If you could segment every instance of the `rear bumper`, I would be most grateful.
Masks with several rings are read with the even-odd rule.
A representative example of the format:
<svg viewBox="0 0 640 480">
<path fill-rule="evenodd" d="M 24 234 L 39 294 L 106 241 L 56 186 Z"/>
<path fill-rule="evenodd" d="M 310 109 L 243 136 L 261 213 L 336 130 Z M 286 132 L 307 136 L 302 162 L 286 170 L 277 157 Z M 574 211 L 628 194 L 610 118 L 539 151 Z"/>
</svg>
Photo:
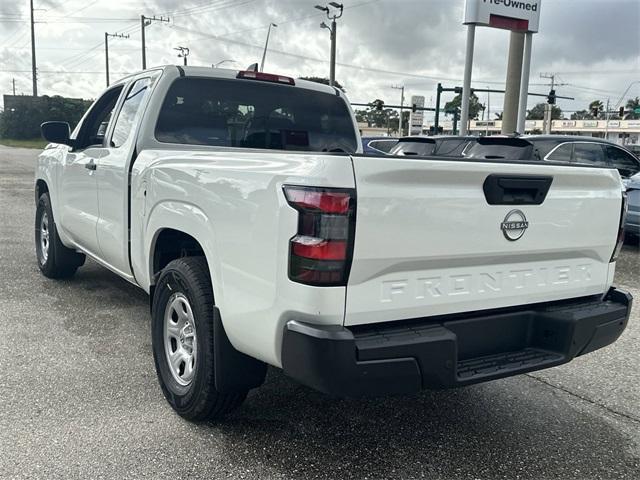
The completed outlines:
<svg viewBox="0 0 640 480">
<path fill-rule="evenodd" d="M 285 373 L 302 383 L 323 392 L 340 396 L 370 396 L 414 393 L 424 388 L 446 388 L 466 385 L 514 375 L 567 363 L 574 358 L 611 344 L 621 335 L 627 324 L 632 302 L 631 294 L 612 288 L 603 299 L 598 297 L 536 305 L 519 309 L 514 308 L 473 314 L 421 319 L 358 327 L 322 326 L 290 321 L 285 328 L 282 349 L 282 362 Z"/>
</svg>

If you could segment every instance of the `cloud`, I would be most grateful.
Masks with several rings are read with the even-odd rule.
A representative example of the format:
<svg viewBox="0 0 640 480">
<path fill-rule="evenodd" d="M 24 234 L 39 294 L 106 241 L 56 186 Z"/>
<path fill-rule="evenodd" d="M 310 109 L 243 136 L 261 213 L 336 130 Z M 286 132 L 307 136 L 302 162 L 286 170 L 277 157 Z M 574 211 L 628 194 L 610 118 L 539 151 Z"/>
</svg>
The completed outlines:
<svg viewBox="0 0 640 480">
<path fill-rule="evenodd" d="M 153 23 L 147 30 L 147 56 L 149 65 L 178 62 L 174 48 L 179 45 L 190 47 L 190 64 L 209 65 L 227 59 L 237 60 L 233 68 L 241 68 L 260 60 L 269 22 L 275 22 L 266 63 L 268 70 L 295 76 L 328 76 L 329 34 L 318 26 L 326 17 L 312 7 L 321 0 L 196 0 L 178 3 L 173 0 L 133 1 L 113 0 L 109 2 L 97 2 L 76 15 L 93 18 L 92 23 L 73 23 L 59 16 L 87 6 L 87 2 L 69 2 L 49 1 L 49 11 L 38 17 L 51 23 L 36 25 L 41 92 L 95 98 L 104 86 L 104 54 L 101 45 L 105 32 L 129 32 L 130 39 L 110 39 L 110 64 L 113 77 L 140 69 L 140 42 L 139 15 L 170 15 L 172 24 Z M 425 94 L 428 103 L 434 96 L 438 79 L 449 86 L 459 84 L 463 71 L 466 32 L 462 22 L 464 0 L 345 0 L 345 12 L 338 22 L 338 80 L 345 85 L 352 101 L 368 101 L 378 97 L 397 104 L 398 92 L 390 88 L 395 84 L 407 85 L 407 94 Z M 559 93 L 575 96 L 577 102 L 561 104 L 565 108 L 581 108 L 588 99 L 614 97 L 622 92 L 630 82 L 640 76 L 640 0 L 542 0 L 540 32 L 534 36 L 531 91 L 546 91 L 538 72 L 558 72 L 561 83 L 572 84 L 559 87 Z M 476 86 L 502 87 L 505 78 L 509 32 L 479 27 L 477 32 L 473 79 Z M 15 29 L 15 23 L 0 23 L 0 57 L 3 70 L 30 70 L 28 24 L 21 26 L 23 33 Z M 29 92 L 29 72 L 0 72 L 0 84 L 7 86 L 15 74 L 22 91 Z M 24 2 L 2 2 L 2 12 L 25 14 Z M 503 100 L 497 94 L 491 101 L 497 112 Z M 55 74 L 59 70 L 96 73 Z"/>
</svg>

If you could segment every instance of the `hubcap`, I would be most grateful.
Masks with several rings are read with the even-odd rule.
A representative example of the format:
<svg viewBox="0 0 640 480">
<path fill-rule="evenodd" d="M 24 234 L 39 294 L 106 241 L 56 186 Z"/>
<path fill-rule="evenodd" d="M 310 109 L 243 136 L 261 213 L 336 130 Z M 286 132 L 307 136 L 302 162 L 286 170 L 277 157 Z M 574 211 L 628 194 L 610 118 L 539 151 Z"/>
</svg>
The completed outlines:
<svg viewBox="0 0 640 480">
<path fill-rule="evenodd" d="M 164 340 L 166 357 L 171 374 L 178 383 L 183 386 L 189 385 L 194 377 L 197 358 L 197 339 L 193 313 L 187 297 L 181 293 L 175 293 L 168 301 L 164 317 Z"/>
<path fill-rule="evenodd" d="M 45 211 L 41 217 L 40 226 L 40 248 L 41 258 L 42 264 L 46 263 L 48 258 L 48 253 L 50 242 L 50 235 L 49 226 L 48 215 Z"/>
</svg>

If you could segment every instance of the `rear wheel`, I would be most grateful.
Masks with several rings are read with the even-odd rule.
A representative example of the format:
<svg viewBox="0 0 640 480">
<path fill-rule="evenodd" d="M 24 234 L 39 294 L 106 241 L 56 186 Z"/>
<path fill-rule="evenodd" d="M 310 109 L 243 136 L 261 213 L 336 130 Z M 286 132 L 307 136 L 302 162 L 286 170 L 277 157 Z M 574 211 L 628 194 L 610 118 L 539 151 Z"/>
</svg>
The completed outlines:
<svg viewBox="0 0 640 480">
<path fill-rule="evenodd" d="M 35 242 L 38 265 L 42 273 L 49 278 L 67 278 L 72 276 L 80 266 L 84 265 L 85 255 L 77 252 L 64 246 L 59 238 L 48 193 L 45 193 L 40 196 L 37 206 L 35 224 Z"/>
<path fill-rule="evenodd" d="M 163 269 L 154 293 L 152 309 L 152 338 L 154 358 L 157 374 L 164 396 L 177 413 L 188 420 L 201 421 L 219 418 L 239 406 L 246 396 L 247 392 L 222 393 L 217 391 L 215 385 L 214 357 L 213 296 L 210 275 L 204 257 L 185 257 L 171 262 Z"/>
</svg>

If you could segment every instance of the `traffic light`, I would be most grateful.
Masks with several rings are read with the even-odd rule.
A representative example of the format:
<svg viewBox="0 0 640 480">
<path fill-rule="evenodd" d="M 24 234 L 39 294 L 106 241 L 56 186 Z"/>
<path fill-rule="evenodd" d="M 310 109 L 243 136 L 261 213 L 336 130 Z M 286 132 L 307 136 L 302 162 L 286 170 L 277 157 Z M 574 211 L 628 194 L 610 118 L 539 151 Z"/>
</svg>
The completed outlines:
<svg viewBox="0 0 640 480">
<path fill-rule="evenodd" d="M 622 105 L 619 110 L 619 115 L 622 120 L 624 116 L 624 108 Z"/>
<path fill-rule="evenodd" d="M 548 97 L 548 104 L 552 105 L 556 104 L 556 91 L 552 89 L 553 90 L 550 90 Z"/>
<path fill-rule="evenodd" d="M 599 115 L 599 107 L 595 106 L 593 107 L 592 108 L 592 112 L 591 112 L 593 117 L 597 119 Z"/>
<path fill-rule="evenodd" d="M 417 104 L 413 103 L 415 104 L 412 104 L 412 113 L 416 113 L 417 109 Z"/>
<path fill-rule="evenodd" d="M 458 94 L 462 94 L 462 92 L 463 88 L 461 87 L 454 87 L 454 93 Z"/>
</svg>

